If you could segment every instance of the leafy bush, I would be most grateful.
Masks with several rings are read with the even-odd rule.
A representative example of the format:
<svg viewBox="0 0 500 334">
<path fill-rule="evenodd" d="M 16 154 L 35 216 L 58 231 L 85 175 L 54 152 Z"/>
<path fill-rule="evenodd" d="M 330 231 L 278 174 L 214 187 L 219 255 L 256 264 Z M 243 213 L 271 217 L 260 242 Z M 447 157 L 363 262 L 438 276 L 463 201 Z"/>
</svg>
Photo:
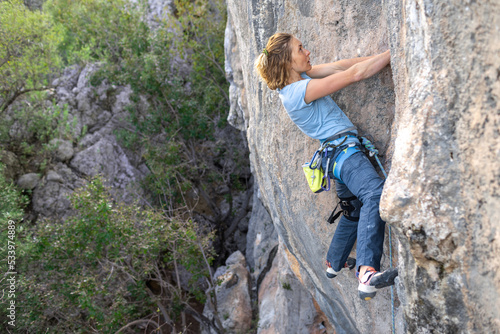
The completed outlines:
<svg viewBox="0 0 500 334">
<path fill-rule="evenodd" d="M 189 217 L 184 196 L 188 192 L 203 195 L 213 210 L 217 210 L 216 199 L 209 195 L 220 183 L 239 190 L 243 188 L 233 170 L 215 162 L 233 153 L 226 142 L 211 143 L 220 129 L 226 126 L 225 118 L 229 107 L 225 77 L 223 43 L 226 13 L 223 0 L 179 0 L 175 2 L 176 12 L 167 20 L 157 22 L 153 30 L 144 20 L 145 1 L 108 0 L 48 0 L 42 11 L 28 12 L 20 0 L 0 1 L 0 111 L 4 110 L 19 96 L 25 97 L 7 119 L 0 119 L 0 146 L 7 146 L 18 155 L 24 168 L 44 169 L 47 144 L 53 137 L 73 140 L 67 109 L 45 105 L 45 90 L 50 87 L 51 72 L 56 74 L 61 64 L 100 62 L 100 69 L 91 80 L 95 85 L 105 80 L 114 85 L 130 85 L 133 91 L 129 120 L 135 127 L 116 132 L 123 144 L 133 150 L 141 151 L 151 172 L 146 182 L 162 212 L 114 202 L 101 179 L 96 179 L 72 195 L 73 215 L 65 221 L 40 220 L 33 226 L 18 224 L 20 294 L 17 329 L 21 332 L 49 332 L 61 333 L 114 332 L 126 323 L 146 323 L 145 318 L 157 324 L 172 324 L 190 308 L 189 301 L 194 296 L 203 301 L 204 295 L 194 281 L 209 274 L 205 269 L 214 256 L 210 241 L 214 236 L 209 232 L 200 237 L 195 223 L 174 217 Z M 182 266 L 193 274 L 189 294 L 182 289 L 175 277 Z M 25 200 L 15 188 L 10 188 L 8 208 L 21 208 Z M 18 141 L 5 135 L 15 121 L 25 130 L 23 139 Z M 217 225 L 225 219 L 217 211 L 214 215 Z"/>
<path fill-rule="evenodd" d="M 59 34 L 56 26 L 52 24 L 50 16 L 40 11 L 30 11 L 21 0 L 12 0 L 8 1 L 0 1 L 0 114 L 6 110 L 18 97 L 28 92 L 46 90 L 49 86 L 51 77 L 57 74 L 61 64 L 56 48 L 59 43 Z"/>
<path fill-rule="evenodd" d="M 194 223 L 170 220 L 158 212 L 113 201 L 101 178 L 97 178 L 70 196 L 75 211 L 73 217 L 58 223 L 47 221 L 40 222 L 24 239 L 21 285 L 23 292 L 22 308 L 19 315 L 19 327 L 28 332 L 37 332 L 44 328 L 50 328 L 52 333 L 84 333 L 88 332 L 113 333 L 126 324 L 144 317 L 155 319 L 156 323 L 173 322 L 186 306 L 190 296 L 181 290 L 172 278 L 178 266 L 183 266 L 193 273 L 193 282 L 209 273 L 203 256 L 211 258 L 213 250 L 208 246 L 212 235 L 198 236 Z M 193 284 L 190 291 L 201 296 L 198 285 Z M 150 285 L 158 286 L 158 291 L 148 289 Z"/>
<path fill-rule="evenodd" d="M 147 47 L 148 40 L 147 36 L 149 29 L 143 18 L 144 14 L 143 9 L 144 1 L 135 2 L 123 0 L 108 1 L 104 0 L 89 0 L 83 1 L 61 0 L 48 0 L 44 7 L 45 11 L 51 14 L 54 21 L 58 26 L 62 40 L 59 44 L 58 49 L 65 63 L 69 65 L 79 63 L 102 61 L 113 64 L 125 61 L 132 56 L 131 52 L 139 52 Z"/>
<path fill-rule="evenodd" d="M 73 125 L 67 122 L 67 111 L 47 102 L 53 79 L 61 73 L 63 63 L 58 48 L 63 43 L 61 32 L 62 26 L 56 23 L 47 12 L 38 10 L 31 10 L 20 0 L 0 1 L 0 145 L 16 153 L 20 157 L 23 168 L 34 171 L 47 165 L 51 149 L 47 144 L 52 139 L 65 135 L 61 132 L 69 133 L 68 128 Z M 7 107 L 12 107 L 12 112 L 6 115 Z"/>
<path fill-rule="evenodd" d="M 18 221 L 22 219 L 24 213 L 24 209 L 28 202 L 27 196 L 23 195 L 21 191 L 10 181 L 5 178 L 4 173 L 5 166 L 0 163 L 0 189 L 3 189 L 0 193 L 0 222 L 3 224 L 7 224 L 7 221 L 10 220 Z M 3 237 L 4 229 L 6 226 L 1 225 L 1 232 Z M 7 244 L 2 242 L 0 245 L 2 246 Z"/>
<path fill-rule="evenodd" d="M 131 108 L 131 121 L 135 126 L 139 135 L 136 141 L 126 141 L 130 148 L 141 146 L 152 173 L 148 179 L 148 186 L 155 196 L 164 206 L 172 208 L 176 203 L 183 202 L 182 195 L 194 187 L 196 193 L 209 192 L 222 183 L 229 183 L 229 172 L 214 165 L 213 159 L 218 153 L 207 147 L 206 142 L 214 140 L 216 131 L 226 125 L 226 119 L 229 108 L 228 85 L 223 68 L 224 60 L 223 40 L 226 17 L 222 1 L 199 0 L 195 1 L 180 0 L 175 2 L 176 16 L 156 29 L 150 40 L 148 51 L 137 57 L 129 59 L 128 63 L 120 67 L 121 71 L 115 75 L 107 73 L 106 77 L 115 78 L 116 82 L 131 85 L 136 95 L 137 104 Z M 141 107 L 141 97 L 145 97 L 149 106 L 145 112 Z M 211 178 L 201 177 L 212 173 L 220 173 Z M 188 65 L 189 73 L 183 73 L 183 65 Z M 230 145 L 224 142 L 219 145 Z M 122 133 L 121 137 L 129 136 Z"/>
<path fill-rule="evenodd" d="M 229 108 L 228 87 L 223 67 L 224 61 L 223 42 L 226 16 L 223 0 L 176 0 L 174 6 L 177 11 L 166 20 L 159 20 L 152 29 L 144 20 L 144 2 L 133 4 L 124 0 L 115 1 L 93 0 L 78 2 L 67 0 L 49 0 L 45 8 L 51 13 L 63 32 L 64 40 L 60 47 L 64 59 L 69 62 L 101 61 L 102 65 L 91 81 L 96 85 L 105 80 L 117 85 L 129 85 L 133 91 L 130 120 L 135 130 L 125 129 L 117 132 L 117 136 L 122 139 L 122 144 L 133 150 L 141 150 L 152 173 L 147 180 L 147 186 L 162 205 L 171 209 L 183 201 L 182 195 L 194 187 L 198 194 L 202 188 L 208 189 L 214 183 L 199 177 L 210 171 L 217 170 L 210 161 L 216 153 L 203 149 L 205 141 L 214 141 L 214 134 L 217 129 L 226 125 L 226 116 Z M 218 180 L 229 180 L 229 175 L 221 175 Z"/>
<path fill-rule="evenodd" d="M 0 131 L 3 130 L 4 136 L 0 137 L 0 144 L 18 156 L 23 169 L 37 172 L 44 170 L 47 165 L 51 163 L 55 146 L 49 143 L 54 138 L 70 140 L 75 140 L 76 117 L 71 122 L 67 105 L 60 106 L 53 102 L 48 101 L 48 94 L 44 92 L 31 92 L 26 94 L 23 100 L 13 105 L 8 117 L 4 118 L 0 117 Z"/>
<path fill-rule="evenodd" d="M 22 231 L 19 223 L 23 217 L 25 208 L 28 202 L 28 198 L 11 182 L 6 179 L 4 175 L 4 165 L 0 163 L 0 251 L 0 267 L 3 272 L 14 271 L 9 269 L 8 260 L 13 261 L 7 255 L 16 256 L 16 250 L 9 249 L 9 245 L 17 245 L 16 235 Z M 14 299 L 8 297 L 10 289 L 7 286 L 6 277 L 3 273 L 0 279 L 0 288 L 3 292 L 0 296 L 0 323 L 7 327 L 7 322 L 9 321 L 7 307 L 10 304 L 4 303 Z M 9 234 L 9 226 L 16 226 L 15 234 Z M 9 250 L 14 252 L 9 254 Z M 11 221 L 15 223 L 13 225 Z"/>
</svg>

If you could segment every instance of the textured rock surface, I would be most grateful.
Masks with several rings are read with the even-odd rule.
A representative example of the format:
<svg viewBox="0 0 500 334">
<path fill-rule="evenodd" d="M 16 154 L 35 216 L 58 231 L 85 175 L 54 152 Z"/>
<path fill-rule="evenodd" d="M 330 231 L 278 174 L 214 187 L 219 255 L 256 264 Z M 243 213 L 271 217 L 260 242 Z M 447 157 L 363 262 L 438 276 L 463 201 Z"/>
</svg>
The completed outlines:
<svg viewBox="0 0 500 334">
<path fill-rule="evenodd" d="M 71 204 L 68 197 L 76 188 L 83 186 L 85 181 L 74 173 L 68 166 L 62 163 L 58 163 L 53 169 L 47 172 L 46 176 L 42 179 L 40 184 L 34 191 L 32 201 L 34 211 L 44 217 L 63 217 L 68 215 Z"/>
<path fill-rule="evenodd" d="M 250 292 L 250 276 L 246 266 L 245 258 L 241 252 L 237 251 L 230 256 L 226 261 L 226 266 L 219 267 L 214 275 L 214 279 L 218 280 L 221 283 L 216 287 L 217 305 L 218 313 L 224 329 L 230 333 L 245 333 L 250 329 L 252 317 L 252 312 Z M 213 306 L 207 302 L 203 313 L 208 319 L 213 319 Z M 211 333 L 206 328 L 202 333 Z"/>
<path fill-rule="evenodd" d="M 230 102 L 230 111 L 227 119 L 230 124 L 241 131 L 245 131 L 248 125 L 247 123 L 248 119 L 244 113 L 246 109 L 245 104 L 242 68 L 238 46 L 235 33 L 233 28 L 232 17 L 228 17 L 228 20 L 225 32 L 225 70 L 227 79 L 230 84 L 229 92 Z"/>
<path fill-rule="evenodd" d="M 333 193 L 312 194 L 303 179 L 303 173 L 300 167 L 312 154 L 317 147 L 318 143 L 306 137 L 291 121 L 281 105 L 277 92 L 270 91 L 264 84 L 259 82 L 253 70 L 253 61 L 269 36 L 278 31 L 287 31 L 295 34 L 312 53 L 313 63 L 319 63 L 361 55 L 369 55 L 389 48 L 386 21 L 379 3 L 372 1 L 362 5 L 345 1 L 332 3 L 293 1 L 228 1 L 228 8 L 237 42 L 235 49 L 239 51 L 242 66 L 241 70 L 243 77 L 242 98 L 246 100 L 248 118 L 246 123 L 252 166 L 261 189 L 261 197 L 270 214 L 283 243 L 300 265 L 299 271 L 305 286 L 317 301 L 338 333 L 375 332 L 389 332 L 391 324 L 390 293 L 386 291 L 379 293 L 376 300 L 369 303 L 362 303 L 357 296 L 357 281 L 352 272 L 342 274 L 333 281 L 328 280 L 325 275 L 324 260 L 335 226 L 329 226 L 325 221 L 333 208 L 335 199 Z M 392 121 L 394 114 L 394 93 L 391 72 L 387 69 L 377 76 L 340 92 L 334 98 L 363 133 L 368 131 L 376 138 L 375 143 L 384 153 L 390 142 Z M 388 267 L 388 259 L 384 258 L 383 266 Z"/>
<path fill-rule="evenodd" d="M 323 321 L 322 316 L 318 314 L 310 294 L 304 287 L 297 277 L 290 268 L 290 264 L 287 261 L 285 251 L 282 243 L 273 262 L 272 269 L 269 271 L 259 287 L 259 296 L 258 300 L 259 308 L 259 320 L 257 333 L 261 334 L 294 333 L 299 334 L 322 333 L 330 333 L 322 323 Z"/>
<path fill-rule="evenodd" d="M 57 87 L 54 94 L 54 98 L 59 106 L 68 110 L 68 122 L 72 125 L 71 129 L 75 142 L 59 139 L 54 139 L 49 143 L 54 149 L 55 157 L 58 163 L 47 171 L 34 191 L 32 200 L 34 213 L 46 217 L 66 217 L 69 213 L 70 203 L 68 197 L 75 189 L 83 185 L 87 178 L 99 174 L 103 176 L 111 187 L 111 191 L 116 198 L 126 201 L 138 200 L 141 191 L 137 183 L 149 172 L 138 156 L 132 152 L 126 151 L 117 143 L 113 131 L 125 124 L 124 120 L 127 114 L 125 108 L 129 102 L 131 91 L 128 87 L 115 87 L 105 83 L 93 88 L 89 82 L 91 74 L 99 65 L 91 64 L 83 68 L 73 67 L 65 69 L 64 75 L 53 82 Z"/>
<path fill-rule="evenodd" d="M 249 222 L 247 235 L 246 258 L 238 251 L 232 254 L 226 261 L 226 266 L 219 267 L 214 274 L 214 278 L 222 283 L 216 290 L 219 315 L 225 329 L 232 333 L 239 333 L 247 331 L 261 333 L 296 333 L 327 334 L 334 333 L 326 317 L 310 294 L 302 284 L 296 274 L 292 270 L 298 268 L 297 262 L 290 264 L 283 243 L 278 251 L 278 237 L 271 219 L 259 198 L 257 185 L 254 190 L 252 215 Z M 206 304 L 204 314 L 213 322 L 213 306 Z M 204 333 L 209 333 L 208 329 L 204 329 Z M 237 324 L 248 324 L 243 327 Z"/>
<path fill-rule="evenodd" d="M 259 198 L 259 191 L 255 191 L 253 201 L 252 215 L 249 222 L 249 229 L 246 237 L 247 241 L 246 254 L 246 260 L 250 269 L 252 277 L 256 283 L 259 279 L 260 275 L 267 265 L 269 257 L 274 248 L 278 245 L 278 236 L 273 224 L 272 220 Z M 257 288 L 256 284 L 253 288 Z"/>
<path fill-rule="evenodd" d="M 40 175 L 36 173 L 30 173 L 23 175 L 18 179 L 17 183 L 20 188 L 27 190 L 31 190 L 35 188 L 38 184 L 40 180 Z"/>
<path fill-rule="evenodd" d="M 375 77 L 342 90 L 333 97 L 362 133 L 370 133 L 385 159 L 385 167 L 391 171 L 381 203 L 383 217 L 394 226 L 396 261 L 401 269 L 396 300 L 396 331 L 400 333 L 454 333 L 495 332 L 500 330 L 498 251 L 499 179 L 500 144 L 498 127 L 500 118 L 498 99 L 500 95 L 500 10 L 498 2 L 439 1 L 376 1 L 354 2 L 344 0 L 332 2 L 289 0 L 228 0 L 229 21 L 235 37 L 226 38 L 236 44 L 226 47 L 226 51 L 238 52 L 239 62 L 233 61 L 235 55 L 225 56 L 232 61 L 232 73 L 241 72 L 242 80 L 233 80 L 233 98 L 240 99 L 241 111 L 233 113 L 241 118 L 232 123 L 246 126 L 253 170 L 260 187 L 263 201 L 284 244 L 298 264 L 298 271 L 304 285 L 312 294 L 338 333 L 389 333 L 391 329 L 390 291 L 380 292 L 371 302 L 360 302 L 356 292 L 357 282 L 352 272 L 343 273 L 331 282 L 325 278 L 323 261 L 335 227 L 325 223 L 336 199 L 332 193 L 311 194 L 304 181 L 300 166 L 317 149 L 317 143 L 303 135 L 290 120 L 282 107 L 277 94 L 258 81 L 252 63 L 269 36 L 278 31 L 290 32 L 296 35 L 312 53 L 312 62 L 317 64 L 342 58 L 368 55 L 391 49 L 392 66 Z M 382 266 L 387 268 L 389 260 L 384 256 Z M 240 62 L 241 69 L 233 68 Z"/>
<path fill-rule="evenodd" d="M 278 249 L 278 236 L 270 216 L 260 200 L 260 192 L 258 188 L 254 193 L 252 214 L 247 235 L 246 259 L 251 272 L 252 282 L 252 293 L 253 303 L 257 303 L 257 308 L 254 312 L 258 317 L 258 333 L 333 333 L 333 329 L 329 324 L 328 320 L 310 294 L 301 283 L 292 269 L 298 267 L 295 262 L 291 264 L 287 261 L 287 258 L 283 242 Z"/>
<path fill-rule="evenodd" d="M 59 161 L 66 161 L 72 158 L 74 154 L 74 151 L 73 146 L 71 141 L 58 139 L 54 139 L 49 142 L 49 144 L 55 148 L 55 152 L 56 158 Z"/>
<path fill-rule="evenodd" d="M 498 253 L 500 246 L 498 226 L 500 211 L 500 140 L 499 136 L 500 114 L 500 5 L 497 1 L 465 2 L 410 1 L 402 3 L 394 1 L 387 7 L 393 58 L 392 64 L 397 97 L 396 118 L 397 133 L 391 172 L 385 188 L 381 207 L 384 215 L 397 229 L 401 245 L 400 262 L 404 267 L 402 278 L 406 299 L 404 309 L 409 332 L 418 333 L 434 332 L 447 333 L 492 333 L 500 331 L 500 277 Z"/>
<path fill-rule="evenodd" d="M 125 200 L 132 200 L 137 197 L 132 191 L 129 195 L 126 191 L 128 186 L 141 179 L 141 174 L 139 170 L 132 166 L 123 150 L 116 141 L 114 135 L 110 135 L 100 139 L 98 142 L 75 155 L 71 161 L 70 166 L 83 175 L 89 176 L 102 175 L 113 189 L 114 192 L 121 192 L 121 197 Z"/>
</svg>

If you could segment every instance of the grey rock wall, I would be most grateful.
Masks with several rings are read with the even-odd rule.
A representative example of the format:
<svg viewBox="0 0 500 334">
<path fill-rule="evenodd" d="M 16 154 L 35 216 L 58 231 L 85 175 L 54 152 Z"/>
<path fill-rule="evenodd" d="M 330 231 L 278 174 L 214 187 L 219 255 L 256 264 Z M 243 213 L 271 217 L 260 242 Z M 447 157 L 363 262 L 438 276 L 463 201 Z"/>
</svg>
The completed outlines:
<svg viewBox="0 0 500 334">
<path fill-rule="evenodd" d="M 214 280 L 218 281 L 215 288 L 215 292 L 217 300 L 217 309 L 220 321 L 225 330 L 230 333 L 245 333 L 249 331 L 251 327 L 252 317 L 252 311 L 250 289 L 251 284 L 249 271 L 247 269 L 247 265 L 244 255 L 239 250 L 230 255 L 226 261 L 226 265 L 218 268 L 214 274 Z M 215 322 L 214 317 L 214 310 L 215 306 L 208 300 L 205 306 L 203 313 L 210 321 Z M 201 333 L 206 334 L 217 333 L 211 328 L 203 328 Z"/>
<path fill-rule="evenodd" d="M 266 275 L 259 288 L 258 300 L 259 312 L 258 334 L 292 333 L 301 334 L 324 334 L 333 332 L 331 328 L 325 328 L 324 315 L 319 313 L 315 306 L 310 294 L 304 287 L 297 276 L 292 270 L 291 265 L 287 260 L 287 256 L 284 248 L 284 244 L 281 244 L 272 265 L 271 271 Z"/>
<path fill-rule="evenodd" d="M 215 290 L 215 294 L 217 298 L 217 308 L 221 324 L 228 333 L 260 333 L 264 334 L 287 333 L 333 334 L 334 332 L 323 312 L 319 310 L 309 291 L 304 287 L 300 280 L 300 273 L 294 273 L 298 268 L 298 264 L 286 249 L 284 243 L 278 244 L 278 237 L 271 218 L 260 200 L 258 186 L 254 185 L 252 212 L 248 227 L 246 251 L 246 257 L 239 251 L 232 254 L 226 261 L 226 265 L 217 268 L 213 276 L 214 280 L 219 283 Z M 204 314 L 215 327 L 217 323 L 214 314 L 214 305 L 209 300 L 204 309 Z M 202 327 L 202 333 L 216 333 L 205 323 Z M 213 291 L 209 289 L 205 292 L 210 295 Z"/>
<path fill-rule="evenodd" d="M 395 300 L 395 326 L 398 333 L 491 333 L 500 331 L 498 255 L 499 171 L 500 142 L 498 138 L 500 82 L 500 11 L 498 2 L 448 1 L 374 1 L 354 2 L 350 1 L 250 0 L 244 1 L 228 0 L 229 21 L 234 35 L 231 47 L 226 47 L 227 58 L 232 60 L 233 73 L 241 73 L 241 80 L 232 81 L 233 99 L 239 99 L 234 124 L 245 125 L 251 154 L 252 169 L 259 185 L 263 202 L 270 214 L 281 241 L 296 260 L 302 281 L 338 333 L 391 333 L 391 300 L 389 291 L 379 292 L 374 300 L 363 303 L 357 296 L 357 281 L 352 272 L 343 273 L 330 282 L 325 276 L 324 259 L 335 228 L 325 222 L 336 200 L 333 193 L 311 194 L 305 182 L 300 166 L 310 157 L 319 144 L 308 138 L 292 123 L 281 105 L 278 96 L 259 81 L 253 69 L 254 60 L 271 34 L 280 31 L 294 33 L 311 52 L 312 63 L 316 64 L 391 50 L 391 67 L 372 78 L 344 89 L 333 97 L 363 134 L 370 134 L 383 156 L 384 165 L 390 172 L 384 191 L 381 206 L 382 217 L 392 225 L 394 260 L 400 268 L 400 279 Z M 386 255 L 381 266 L 388 267 L 389 260 Z M 388 254 L 387 238 L 384 252 Z"/>
<path fill-rule="evenodd" d="M 106 182 L 112 189 L 113 194 L 116 198 L 124 201 L 131 202 L 142 196 L 142 191 L 138 183 L 148 172 L 147 168 L 135 153 L 126 151 L 117 143 L 114 134 L 115 130 L 126 125 L 127 112 L 125 108 L 129 103 L 131 91 L 129 87 L 115 87 L 104 82 L 97 87 L 92 87 L 89 82 L 91 73 L 96 70 L 99 65 L 91 64 L 83 68 L 73 67 L 65 69 L 64 75 L 57 79 L 53 84 L 57 87 L 54 93 L 54 98 L 60 107 L 68 109 L 68 121 L 71 125 L 70 131 L 75 139 L 71 140 L 52 139 L 51 144 L 54 148 L 55 160 L 60 162 L 49 167 L 34 190 L 32 199 L 34 212 L 42 217 L 65 217 L 70 214 L 70 203 L 68 197 L 75 189 L 83 185 L 89 177 L 99 174 L 105 178 Z"/>
<path fill-rule="evenodd" d="M 305 183 L 301 165 L 310 158 L 319 143 L 306 137 L 291 121 L 281 105 L 277 92 L 270 91 L 257 77 L 253 69 L 253 62 L 269 36 L 278 30 L 294 33 L 312 53 L 312 61 L 317 64 L 360 55 L 368 55 L 386 50 L 389 46 L 386 21 L 379 4 L 375 2 L 367 2 L 363 6 L 346 2 L 329 3 L 294 1 L 228 1 L 228 9 L 235 35 L 242 66 L 243 85 L 240 89 L 247 108 L 244 113 L 248 115 L 247 130 L 252 166 L 260 187 L 262 200 L 268 209 L 280 237 L 292 256 L 296 258 L 303 283 L 315 299 L 338 333 L 375 332 L 383 333 L 390 332 L 391 320 L 389 291 L 384 291 L 371 303 L 362 303 L 357 296 L 357 281 L 352 272 L 344 273 L 332 281 L 326 279 L 324 262 L 327 250 L 336 226 L 328 226 L 326 220 L 334 206 L 335 198 L 333 193 L 312 194 Z M 394 116 L 395 95 L 389 68 L 378 76 L 336 94 L 335 99 L 362 132 L 368 132 L 376 138 L 375 144 L 385 153 L 390 144 L 392 120 Z M 384 259 L 384 266 L 388 267 L 388 259 Z"/>
<path fill-rule="evenodd" d="M 272 220 L 260 199 L 260 192 L 257 185 L 253 186 L 257 191 L 254 190 L 252 211 L 249 223 L 249 228 L 246 237 L 246 260 L 250 269 L 253 279 L 256 283 L 263 280 L 264 276 L 266 275 L 265 271 L 268 266 L 269 262 L 273 263 L 272 254 L 278 246 L 278 236 L 273 224 Z M 254 284 L 254 288 L 257 289 L 257 284 Z"/>
<path fill-rule="evenodd" d="M 394 152 L 391 172 L 385 188 L 381 206 L 384 217 L 397 229 L 400 242 L 400 263 L 404 265 L 402 279 L 406 296 L 404 308 L 409 332 L 472 333 L 494 333 L 500 330 L 498 251 L 500 243 L 497 232 L 500 209 L 500 143 L 499 136 L 500 114 L 500 3 L 496 1 L 475 2 L 471 1 L 408 1 L 403 4 L 395 1 L 388 4 L 387 8 L 396 94 L 396 119 L 397 135 L 394 139 Z"/>
</svg>

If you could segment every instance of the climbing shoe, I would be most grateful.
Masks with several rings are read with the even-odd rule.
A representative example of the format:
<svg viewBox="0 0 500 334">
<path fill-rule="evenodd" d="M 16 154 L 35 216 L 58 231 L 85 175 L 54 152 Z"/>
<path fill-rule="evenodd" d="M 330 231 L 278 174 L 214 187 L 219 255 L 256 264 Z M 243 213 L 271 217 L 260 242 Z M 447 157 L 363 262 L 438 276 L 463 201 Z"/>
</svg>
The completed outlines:
<svg viewBox="0 0 500 334">
<path fill-rule="evenodd" d="M 359 271 L 356 275 L 359 281 L 358 290 L 359 297 L 363 300 L 369 300 L 375 297 L 377 290 L 389 286 L 394 285 L 394 281 L 398 274 L 398 268 L 391 268 L 381 273 L 370 267 L 360 279 L 359 275 Z"/>
<path fill-rule="evenodd" d="M 333 270 L 330 263 L 327 260 L 326 263 L 327 267 L 328 267 L 326 271 L 326 276 L 331 279 L 335 277 L 344 269 L 352 270 L 356 265 L 356 259 L 354 258 L 349 257 L 341 270 L 337 272 L 338 271 Z"/>
</svg>

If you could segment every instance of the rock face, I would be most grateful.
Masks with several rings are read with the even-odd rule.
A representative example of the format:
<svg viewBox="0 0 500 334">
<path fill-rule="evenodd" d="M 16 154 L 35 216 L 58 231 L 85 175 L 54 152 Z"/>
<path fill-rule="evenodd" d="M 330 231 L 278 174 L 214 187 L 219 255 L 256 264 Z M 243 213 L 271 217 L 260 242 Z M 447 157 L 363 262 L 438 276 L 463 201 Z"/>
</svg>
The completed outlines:
<svg viewBox="0 0 500 334">
<path fill-rule="evenodd" d="M 363 303 L 357 296 L 357 281 L 352 272 L 343 273 L 333 280 L 326 279 L 324 261 L 335 226 L 327 226 L 326 221 L 336 201 L 333 193 L 312 194 L 305 183 L 300 166 L 311 157 L 318 144 L 301 133 L 286 114 L 276 93 L 259 81 L 253 69 L 254 60 L 271 34 L 282 30 L 296 35 L 311 52 L 312 63 L 316 64 L 391 50 L 391 68 L 368 80 L 351 86 L 335 94 L 334 99 L 363 134 L 370 134 L 382 155 L 385 168 L 390 171 L 381 202 L 382 217 L 392 226 L 394 260 L 400 268 L 400 279 L 395 299 L 395 327 L 397 333 L 455 333 L 496 332 L 500 330 L 498 252 L 500 245 L 495 217 L 499 216 L 500 144 L 498 127 L 500 120 L 498 101 L 500 94 L 500 6 L 497 2 L 419 1 L 366 1 L 361 3 L 344 0 L 329 2 L 290 0 L 228 0 L 229 26 L 233 35 L 226 39 L 227 59 L 231 62 L 233 77 L 242 76 L 232 82 L 234 109 L 232 124 L 245 125 L 250 149 L 253 172 L 260 187 L 262 201 L 270 214 L 281 241 L 298 263 L 297 271 L 304 285 L 315 298 L 337 333 L 391 333 L 391 299 L 389 290 L 379 292 L 374 300 Z M 388 255 L 383 258 L 382 267 L 388 268 Z M 387 237 L 384 252 L 388 254 Z"/>
<path fill-rule="evenodd" d="M 319 314 L 315 307 L 315 303 L 310 294 L 304 287 L 297 276 L 292 270 L 290 265 L 287 261 L 287 256 L 284 248 L 284 244 L 281 244 L 273 263 L 271 270 L 266 275 L 259 288 L 258 305 L 259 303 L 259 319 L 258 334 L 291 333 L 303 334 L 320 333 L 331 333 L 324 325 L 323 313 Z"/>
<path fill-rule="evenodd" d="M 35 173 L 30 173 L 21 176 L 18 181 L 18 185 L 21 189 L 30 190 L 34 189 L 38 184 L 40 179 L 40 175 Z"/>
<path fill-rule="evenodd" d="M 54 139 L 49 142 L 49 144 L 54 146 L 55 148 L 56 159 L 59 161 L 66 161 L 72 158 L 74 154 L 74 151 L 73 146 L 71 141 L 58 139 Z"/>
<path fill-rule="evenodd" d="M 118 199 L 129 202 L 140 197 L 141 191 L 138 183 L 148 172 L 147 168 L 138 155 L 124 150 L 117 142 L 113 131 L 124 124 L 124 120 L 128 113 L 125 108 L 129 103 L 129 97 L 132 91 L 127 87 L 114 87 L 105 82 L 96 87 L 91 86 L 89 82 L 91 73 L 97 69 L 98 65 L 91 64 L 83 68 L 73 67 L 65 69 L 64 75 L 54 81 L 55 87 L 54 98 L 61 109 L 67 108 L 68 122 L 72 125 L 70 129 L 73 140 L 53 139 L 49 144 L 54 150 L 54 157 L 57 164 L 50 167 L 39 181 L 30 183 L 30 190 L 34 188 L 32 201 L 34 213 L 43 217 L 65 217 L 70 214 L 70 203 L 68 197 L 75 189 L 83 185 L 88 178 L 98 174 L 102 175 L 111 187 L 113 195 Z M 17 182 L 24 181 L 22 176 Z"/>
<path fill-rule="evenodd" d="M 69 167 L 62 163 L 58 163 L 54 168 L 55 169 L 49 171 L 40 184 L 33 192 L 33 208 L 36 213 L 42 215 L 42 217 L 62 217 L 70 214 L 71 204 L 68 197 L 75 189 L 84 185 L 85 180 L 76 175 Z"/>
<path fill-rule="evenodd" d="M 500 241 L 497 228 L 500 211 L 500 140 L 499 136 L 500 114 L 500 3 L 493 1 L 480 2 L 421 2 L 411 1 L 405 4 L 394 1 L 388 7 L 387 14 L 392 48 L 394 77 L 396 92 L 396 120 L 397 134 L 394 138 L 394 152 L 391 172 L 385 188 L 381 206 L 385 219 L 396 227 L 400 244 L 399 261 L 404 267 L 402 278 L 406 300 L 404 310 L 409 332 L 498 332 L 500 328 L 500 273 L 498 269 Z"/>
<path fill-rule="evenodd" d="M 292 271 L 298 269 L 298 265 L 294 258 L 287 252 L 283 242 L 278 248 L 278 237 L 271 219 L 259 198 L 259 192 L 255 184 L 252 208 L 252 213 L 248 226 L 246 253 L 246 259 L 240 251 L 233 253 L 226 261 L 226 265 L 218 268 L 214 275 L 214 280 L 220 283 L 215 290 L 217 298 L 217 307 L 221 324 L 228 333 L 296 333 L 329 334 L 335 333 L 325 316 L 300 280 L 300 273 Z M 216 326 L 217 322 L 214 317 L 214 307 L 209 300 L 204 308 L 204 315 Z M 201 333 L 214 333 L 213 329 L 205 325 Z"/>
<path fill-rule="evenodd" d="M 273 261 L 270 257 L 272 252 L 276 253 L 275 249 L 278 245 L 278 237 L 271 218 L 259 198 L 259 191 L 255 191 L 254 193 L 252 213 L 249 223 L 249 228 L 246 237 L 247 241 L 246 252 L 246 259 L 254 280 L 256 282 L 263 279 L 266 274 L 264 269 L 268 268 L 268 262 L 272 265 Z M 254 187 L 258 190 L 258 185 Z"/>
<path fill-rule="evenodd" d="M 226 266 L 219 267 L 214 275 L 214 279 L 218 281 L 219 283 L 215 290 L 217 297 L 217 308 L 220 319 L 225 330 L 231 333 L 247 333 L 251 326 L 252 316 L 252 312 L 250 290 L 250 276 L 246 266 L 245 258 L 241 252 L 237 251 L 230 256 L 226 261 Z M 213 318 L 213 305 L 207 303 L 203 314 L 212 320 Z M 207 328 L 202 333 L 212 333 Z"/>
</svg>

